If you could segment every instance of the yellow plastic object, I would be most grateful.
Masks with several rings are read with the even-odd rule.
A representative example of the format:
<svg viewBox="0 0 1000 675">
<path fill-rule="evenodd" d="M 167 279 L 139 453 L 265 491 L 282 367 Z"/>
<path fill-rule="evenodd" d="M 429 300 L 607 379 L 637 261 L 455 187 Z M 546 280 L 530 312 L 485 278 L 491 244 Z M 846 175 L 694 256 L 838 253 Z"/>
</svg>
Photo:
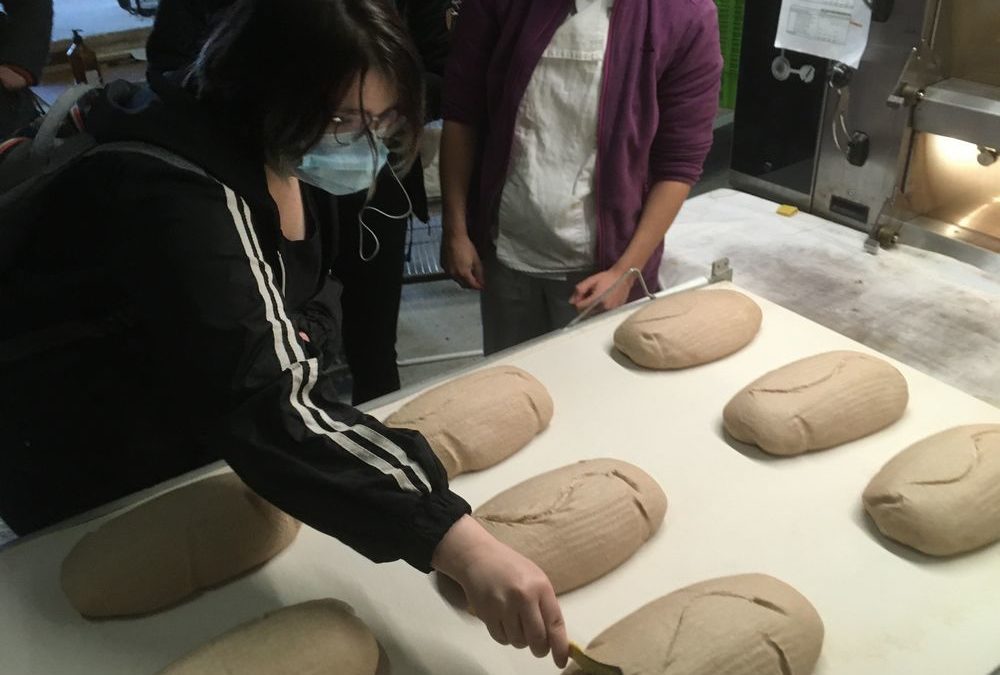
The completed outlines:
<svg viewBox="0 0 1000 675">
<path fill-rule="evenodd" d="M 777 212 L 778 214 L 786 217 L 790 217 L 796 215 L 799 211 L 798 207 L 791 205 L 783 204 L 778 207 Z"/>
<path fill-rule="evenodd" d="M 569 654 L 571 659 L 580 667 L 582 671 L 588 675 L 624 675 L 621 668 L 604 664 L 597 661 L 586 655 L 581 647 L 575 643 L 571 641 L 569 645 Z"/>
</svg>

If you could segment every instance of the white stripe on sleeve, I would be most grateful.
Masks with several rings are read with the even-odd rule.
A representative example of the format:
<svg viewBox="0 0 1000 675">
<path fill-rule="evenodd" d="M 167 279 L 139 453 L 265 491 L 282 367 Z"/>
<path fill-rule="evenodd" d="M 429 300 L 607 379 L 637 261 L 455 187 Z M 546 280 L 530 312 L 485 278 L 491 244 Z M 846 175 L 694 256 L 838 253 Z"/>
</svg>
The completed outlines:
<svg viewBox="0 0 1000 675">
<path fill-rule="evenodd" d="M 316 382 L 318 364 L 315 359 L 307 359 L 294 337 L 294 330 L 278 297 L 271 269 L 261 255 L 255 231 L 249 220 L 249 208 L 243 203 L 247 218 L 242 217 L 235 193 L 223 184 L 228 206 L 249 264 L 250 270 L 265 306 L 265 316 L 270 324 L 275 352 L 282 370 L 290 372 L 292 380 L 290 402 L 307 429 L 317 435 L 324 436 L 364 463 L 395 479 L 400 488 L 413 492 L 422 491 L 403 471 L 343 434 L 352 430 L 392 455 L 415 474 L 426 491 L 432 491 L 424 470 L 396 445 L 370 428 L 360 425 L 350 426 L 330 419 L 326 412 L 311 402 L 309 394 Z M 331 431 L 320 425 L 317 418 L 321 419 L 335 430 Z M 304 364 L 309 364 L 308 373 L 304 375 Z M 287 343 L 283 335 L 289 336 Z"/>
</svg>

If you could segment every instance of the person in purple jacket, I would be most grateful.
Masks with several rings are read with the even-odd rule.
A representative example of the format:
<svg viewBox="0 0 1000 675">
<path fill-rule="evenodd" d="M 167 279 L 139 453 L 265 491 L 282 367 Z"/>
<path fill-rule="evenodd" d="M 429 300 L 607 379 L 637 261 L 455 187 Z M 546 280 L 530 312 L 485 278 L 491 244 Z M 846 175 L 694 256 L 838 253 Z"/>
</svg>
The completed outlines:
<svg viewBox="0 0 1000 675">
<path fill-rule="evenodd" d="M 711 143 L 722 69 L 717 12 L 714 0 L 615 0 L 487 0 L 464 0 L 454 28 L 453 46 L 445 76 L 441 166 L 444 230 L 442 265 L 463 287 L 480 289 L 485 352 L 492 353 L 563 326 L 602 295 L 630 268 L 640 268 L 650 289 L 658 287 L 656 276 L 665 234 L 700 174 Z M 601 301 L 604 309 L 615 308 L 638 294 L 632 276 Z"/>
</svg>

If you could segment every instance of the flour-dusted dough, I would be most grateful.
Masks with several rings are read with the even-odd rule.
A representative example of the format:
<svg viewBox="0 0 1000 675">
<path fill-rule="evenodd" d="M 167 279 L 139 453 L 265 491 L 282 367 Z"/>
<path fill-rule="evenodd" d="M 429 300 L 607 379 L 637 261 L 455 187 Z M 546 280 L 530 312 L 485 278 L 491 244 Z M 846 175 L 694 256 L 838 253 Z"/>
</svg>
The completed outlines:
<svg viewBox="0 0 1000 675">
<path fill-rule="evenodd" d="M 650 603 L 611 626 L 591 642 L 585 651 L 596 660 L 621 667 L 624 675 L 807 675 L 813 671 L 822 647 L 824 632 L 822 620 L 808 600 L 792 587 L 770 576 L 759 574 L 749 574 L 713 579 L 683 588 Z M 563 672 L 576 675 L 582 672 L 574 665 Z"/>
<path fill-rule="evenodd" d="M 364 623 L 354 615 L 350 608 L 339 601 L 326 599 L 311 601 L 278 610 L 237 627 L 187 655 L 163 670 L 159 675 L 374 675 L 379 665 L 379 652 L 376 639 Z"/>
<path fill-rule="evenodd" d="M 725 289 L 682 292 L 651 302 L 625 320 L 614 333 L 615 347 L 638 365 L 653 369 L 679 369 L 703 364 L 723 358 L 743 348 L 757 335 L 762 321 L 762 313 L 758 305 L 742 293 Z"/>
<path fill-rule="evenodd" d="M 863 494 L 863 505 L 882 533 L 895 540 L 931 555 L 951 555 L 973 550 L 1000 540 L 1000 424 L 956 427 L 929 437 L 911 446 L 889 461 L 868 485 Z"/>
<path fill-rule="evenodd" d="M 766 452 L 777 455 L 794 455 L 835 446 L 869 435 L 890 425 L 902 417 L 908 401 L 907 381 L 898 370 L 883 360 L 861 353 L 849 351 L 834 351 L 800 360 L 768 373 L 744 388 L 725 407 L 723 415 L 726 430 L 737 440 L 758 446 Z"/>
<path fill-rule="evenodd" d="M 230 580 L 269 560 L 293 542 L 300 524 L 252 492 L 235 474 L 228 473 L 211 477 L 164 494 L 104 523 L 95 531 L 84 536 L 63 561 L 61 578 L 63 590 L 76 610 L 86 617 L 99 618 L 145 614 L 167 608 L 203 590 Z"/>
<path fill-rule="evenodd" d="M 501 493 L 477 509 L 472 515 L 495 537 L 535 562 L 545 571 L 558 593 L 569 591 L 597 579 L 626 561 L 657 531 L 666 513 L 667 499 L 661 488 L 648 474 L 628 463 L 611 459 L 595 459 L 577 463 L 539 475 Z"/>
<path fill-rule="evenodd" d="M 481 470 L 497 464 L 522 448 L 548 426 L 553 414 L 553 402 L 546 389 L 537 379 L 520 368 L 505 365 L 484 369 L 451 381 L 425 392 L 406 404 L 386 419 L 385 424 L 390 427 L 415 429 L 424 436 L 451 478 L 466 472 Z"/>
</svg>

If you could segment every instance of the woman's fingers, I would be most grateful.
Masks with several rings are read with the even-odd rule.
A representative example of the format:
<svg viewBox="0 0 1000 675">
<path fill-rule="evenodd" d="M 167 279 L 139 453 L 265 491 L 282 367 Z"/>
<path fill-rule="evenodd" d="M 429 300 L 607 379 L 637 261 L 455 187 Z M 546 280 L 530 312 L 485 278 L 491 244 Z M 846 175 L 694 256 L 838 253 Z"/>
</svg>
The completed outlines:
<svg viewBox="0 0 1000 675">
<path fill-rule="evenodd" d="M 516 607 L 514 611 L 505 616 L 503 627 L 509 641 L 510 645 L 518 649 L 524 649 L 527 645 L 521 619 Z"/>
<path fill-rule="evenodd" d="M 524 636 L 528 646 L 536 657 L 543 657 L 550 651 L 548 632 L 542 614 L 540 603 L 532 603 L 522 615 L 521 620 Z"/>
<path fill-rule="evenodd" d="M 511 644 L 502 621 L 498 618 L 487 619 L 480 617 L 486 626 L 492 638 L 498 643 L 502 645 L 508 645 Z"/>
<path fill-rule="evenodd" d="M 540 613 L 545 626 L 548 640 L 548 646 L 551 650 L 555 664 L 560 668 L 565 667 L 568 661 L 569 647 L 568 637 L 566 628 L 559 604 L 554 593 L 551 588 L 541 596 L 539 604 Z"/>
</svg>

